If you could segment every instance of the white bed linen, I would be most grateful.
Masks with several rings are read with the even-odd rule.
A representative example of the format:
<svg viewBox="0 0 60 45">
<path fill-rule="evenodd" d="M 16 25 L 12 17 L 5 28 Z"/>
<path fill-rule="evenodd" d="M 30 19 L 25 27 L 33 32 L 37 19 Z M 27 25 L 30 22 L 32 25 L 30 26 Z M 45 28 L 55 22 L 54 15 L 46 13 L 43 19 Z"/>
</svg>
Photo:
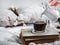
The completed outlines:
<svg viewBox="0 0 60 45">
<path fill-rule="evenodd" d="M 0 27 L 0 45 L 23 45 L 20 39 L 18 38 L 22 28 L 27 28 L 27 29 L 29 28 L 32 29 L 29 27 L 24 26 L 26 27 L 22 27 L 18 26 L 20 27 L 16 27 L 8 28 Z M 52 44 L 56 45 L 60 45 L 60 41 L 54 41 L 56 42 L 49 43 L 37 44 L 38 45 L 54 45 Z M 30 43 L 30 45 L 31 45 L 31 44 Z M 34 44 L 33 43 L 33 45 L 34 45 Z"/>
<path fill-rule="evenodd" d="M 44 11 L 46 9 L 39 5 L 32 5 L 34 6 L 30 6 L 25 9 L 18 8 L 17 11 L 19 13 L 20 17 L 21 20 L 21 17 L 24 21 L 25 22 L 32 22 L 39 21 L 40 17 L 41 19 L 41 15 Z M 20 12 L 20 10 L 21 10 L 21 11 Z M 21 14 L 22 14 L 22 15 L 21 16 Z"/>
<path fill-rule="evenodd" d="M 11 11 L 6 9 L 0 9 L 0 26 L 2 26 L 13 25 L 16 20 L 17 16 Z"/>
<path fill-rule="evenodd" d="M 19 40 L 18 35 L 20 32 L 20 27 L 8 28 L 0 27 L 0 45 L 21 45 L 18 43 L 21 43 L 20 38 Z"/>
</svg>

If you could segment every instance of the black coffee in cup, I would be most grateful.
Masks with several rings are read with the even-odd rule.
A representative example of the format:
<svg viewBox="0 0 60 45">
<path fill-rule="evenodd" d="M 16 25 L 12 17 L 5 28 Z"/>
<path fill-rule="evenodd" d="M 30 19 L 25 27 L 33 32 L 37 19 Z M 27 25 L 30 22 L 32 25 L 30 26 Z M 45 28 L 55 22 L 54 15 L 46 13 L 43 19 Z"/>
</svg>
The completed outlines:
<svg viewBox="0 0 60 45">
<path fill-rule="evenodd" d="M 34 23 L 34 28 L 35 32 L 38 31 L 45 31 L 46 26 L 46 22 L 42 21 L 39 21 Z"/>
</svg>

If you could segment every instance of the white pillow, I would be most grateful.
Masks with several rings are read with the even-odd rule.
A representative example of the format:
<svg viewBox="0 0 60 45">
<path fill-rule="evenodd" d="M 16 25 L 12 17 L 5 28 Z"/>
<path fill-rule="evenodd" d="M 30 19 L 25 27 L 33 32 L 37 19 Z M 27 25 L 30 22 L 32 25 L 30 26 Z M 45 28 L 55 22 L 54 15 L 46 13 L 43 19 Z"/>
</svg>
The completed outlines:
<svg viewBox="0 0 60 45">
<path fill-rule="evenodd" d="M 22 14 L 23 16 L 19 18 L 24 18 L 22 19 L 26 22 L 34 22 L 40 19 L 41 14 L 43 13 L 45 9 L 42 8 L 44 7 L 40 7 L 39 5 L 35 5 L 31 6 L 19 12 L 22 12 L 18 14 Z"/>
<path fill-rule="evenodd" d="M 4 10 L 6 9 L 2 10 L 4 9 L 0 10 L 0 26 L 3 26 L 12 25 L 16 19 L 16 17 L 14 13 L 9 10 Z M 9 23 L 9 19 L 11 20 Z M 8 18 L 8 17 L 9 17 L 10 18 Z M 11 22 L 11 25 L 10 23 Z"/>
</svg>

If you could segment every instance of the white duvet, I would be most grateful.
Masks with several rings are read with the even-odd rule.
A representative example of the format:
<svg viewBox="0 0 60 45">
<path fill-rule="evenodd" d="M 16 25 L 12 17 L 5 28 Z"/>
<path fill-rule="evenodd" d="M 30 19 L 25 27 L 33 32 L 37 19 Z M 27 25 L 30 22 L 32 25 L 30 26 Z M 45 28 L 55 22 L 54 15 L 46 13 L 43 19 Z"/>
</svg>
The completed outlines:
<svg viewBox="0 0 60 45">
<path fill-rule="evenodd" d="M 21 31 L 21 27 L 22 29 L 23 27 L 18 26 L 20 27 L 16 27 L 8 28 L 0 27 L 0 45 L 23 45 L 23 44 L 19 38 L 18 38 Z M 49 43 L 37 44 L 38 45 L 60 45 L 60 41 L 54 41 L 56 42 Z M 37 45 L 35 43 L 31 43 L 28 45 Z M 26 28 L 26 27 L 25 26 L 25 28 Z"/>
<path fill-rule="evenodd" d="M 16 27 L 12 28 L 8 28 L 0 27 L 0 45 L 20 45 L 21 42 L 19 38 L 18 38 L 19 36 L 20 30 L 21 32 L 20 27 L 18 27 L 14 28 Z"/>
</svg>

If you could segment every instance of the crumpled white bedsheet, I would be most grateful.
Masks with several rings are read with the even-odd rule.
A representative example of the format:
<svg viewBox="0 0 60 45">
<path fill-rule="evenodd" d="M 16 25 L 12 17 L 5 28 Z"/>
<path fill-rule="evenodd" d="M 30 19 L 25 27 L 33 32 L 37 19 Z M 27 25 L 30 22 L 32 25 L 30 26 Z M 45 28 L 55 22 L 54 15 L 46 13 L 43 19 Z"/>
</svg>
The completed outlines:
<svg viewBox="0 0 60 45">
<path fill-rule="evenodd" d="M 21 31 L 21 28 L 23 27 L 18 26 L 20 27 L 16 27 L 8 28 L 0 27 L 0 45 L 23 45 L 23 44 L 19 38 L 18 38 Z M 56 42 L 49 43 L 37 44 L 33 43 L 29 43 L 29 45 L 60 45 L 60 41 L 54 41 Z"/>
<path fill-rule="evenodd" d="M 7 28 L 1 27 L 0 28 L 0 45 L 20 45 L 20 43 L 22 43 L 19 38 L 18 36 L 20 35 L 18 35 L 20 32 L 20 27 Z"/>
</svg>

